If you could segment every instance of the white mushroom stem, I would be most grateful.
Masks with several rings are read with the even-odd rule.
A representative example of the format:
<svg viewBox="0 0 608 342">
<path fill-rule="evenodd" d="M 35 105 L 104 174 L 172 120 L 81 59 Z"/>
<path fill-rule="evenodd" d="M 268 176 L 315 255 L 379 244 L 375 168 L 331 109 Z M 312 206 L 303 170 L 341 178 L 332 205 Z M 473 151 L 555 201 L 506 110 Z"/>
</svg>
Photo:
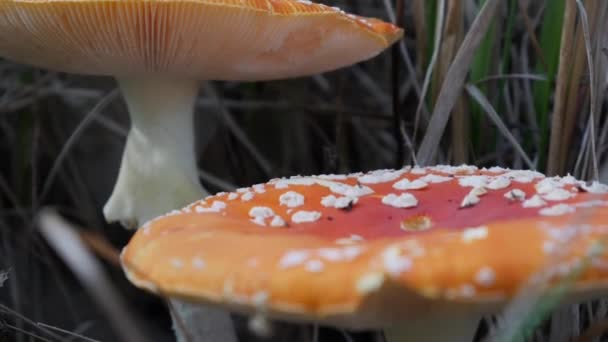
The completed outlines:
<svg viewBox="0 0 608 342">
<path fill-rule="evenodd" d="M 193 109 L 198 90 L 198 82 L 185 80 L 135 78 L 118 80 L 129 110 L 132 125 L 127 140 L 118 177 L 112 194 L 104 208 L 104 215 L 109 222 L 119 221 L 128 228 L 136 227 L 156 217 L 193 202 L 207 195 L 198 180 L 194 148 Z M 181 342 L 198 341 L 218 341 L 233 342 L 237 340 L 230 316 L 227 312 L 191 304 L 171 300 L 174 309 L 173 316 L 177 340 Z"/>
<path fill-rule="evenodd" d="M 184 206 L 206 195 L 198 180 L 194 149 L 193 110 L 199 84 L 194 81 L 180 81 L 161 79 L 120 79 L 119 83 L 127 103 L 132 125 L 127 140 L 118 177 L 112 194 L 104 208 L 104 215 L 109 222 L 119 221 L 127 227 L 134 228 L 155 217 Z"/>
<path fill-rule="evenodd" d="M 471 342 L 473 341 L 482 316 L 478 314 L 464 314 L 460 316 L 451 315 L 416 321 L 405 322 L 402 324 L 388 328 L 384 330 L 385 337 L 387 342 L 412 342 L 416 341 L 449 342 Z"/>
</svg>

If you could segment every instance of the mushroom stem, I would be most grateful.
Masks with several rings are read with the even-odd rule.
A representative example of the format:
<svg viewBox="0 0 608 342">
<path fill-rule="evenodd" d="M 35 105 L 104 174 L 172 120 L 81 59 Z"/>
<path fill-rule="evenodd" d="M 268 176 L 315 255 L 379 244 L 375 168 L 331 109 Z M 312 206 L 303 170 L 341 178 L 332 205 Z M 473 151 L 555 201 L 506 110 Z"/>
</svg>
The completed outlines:
<svg viewBox="0 0 608 342">
<path fill-rule="evenodd" d="M 193 111 L 198 89 L 198 82 L 189 80 L 153 79 L 148 78 L 138 79 L 119 79 L 120 86 L 126 100 L 132 123 L 126 144 L 117 181 L 112 194 L 104 208 L 104 214 L 107 221 L 120 221 L 126 228 L 134 228 L 156 217 L 193 202 L 207 195 L 198 180 L 194 148 Z M 182 303 L 175 300 L 170 300 L 175 309 L 172 314 L 175 323 L 178 319 L 181 324 L 174 324 L 177 341 L 189 341 L 190 336 L 194 341 L 217 341 L 236 342 L 236 337 L 229 314 L 222 311 L 197 305 Z"/>
<path fill-rule="evenodd" d="M 451 342 L 469 342 L 473 341 L 480 321 L 482 316 L 478 314 L 461 315 L 436 317 L 437 318 L 415 321 L 409 321 L 399 325 L 388 328 L 384 330 L 385 338 L 387 342 L 412 342 L 416 341 Z"/>
<path fill-rule="evenodd" d="M 198 82 L 189 80 L 181 81 L 162 79 L 119 79 L 133 125 L 128 136 L 117 181 L 112 194 L 104 208 L 104 215 L 109 222 L 120 221 L 125 227 L 134 228 L 155 217 L 186 205 L 207 195 L 198 180 L 194 149 L 193 114 L 194 103 L 198 89 Z"/>
</svg>

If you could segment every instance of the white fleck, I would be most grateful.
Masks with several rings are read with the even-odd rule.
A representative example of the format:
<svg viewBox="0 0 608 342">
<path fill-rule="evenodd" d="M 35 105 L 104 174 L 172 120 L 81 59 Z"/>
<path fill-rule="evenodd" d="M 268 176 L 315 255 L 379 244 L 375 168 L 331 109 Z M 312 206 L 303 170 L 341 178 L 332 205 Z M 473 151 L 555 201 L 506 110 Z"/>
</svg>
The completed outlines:
<svg viewBox="0 0 608 342">
<path fill-rule="evenodd" d="M 460 295 L 463 297 L 472 297 L 474 296 L 476 292 L 475 288 L 471 285 L 467 284 L 460 286 Z"/>
<path fill-rule="evenodd" d="M 238 198 L 238 194 L 233 192 L 234 193 L 230 193 L 227 198 L 227 199 L 231 201 L 236 199 Z"/>
<path fill-rule="evenodd" d="M 488 172 L 495 173 L 502 173 L 507 171 L 509 170 L 501 167 L 495 166 L 487 169 Z"/>
<path fill-rule="evenodd" d="M 362 248 L 361 248 L 357 246 L 350 246 L 343 248 L 342 252 L 346 260 L 351 261 L 358 257 L 363 252 Z"/>
<path fill-rule="evenodd" d="M 287 225 L 287 224 L 283 218 L 277 215 L 275 215 L 272 220 L 270 224 L 271 227 L 286 227 Z"/>
<path fill-rule="evenodd" d="M 596 194 L 604 194 L 608 193 L 608 185 L 602 184 L 596 181 L 595 181 L 590 185 L 584 184 L 580 186 L 583 190 L 589 193 Z"/>
<path fill-rule="evenodd" d="M 487 191 L 486 187 L 480 186 L 478 187 L 474 187 L 470 192 L 471 195 L 474 195 L 479 197 L 484 195 L 488 193 L 488 189 Z"/>
<path fill-rule="evenodd" d="M 301 206 L 304 204 L 304 196 L 301 194 L 297 192 L 293 191 L 288 191 L 280 196 L 279 199 L 280 204 L 286 206 L 290 208 L 293 208 Z"/>
<path fill-rule="evenodd" d="M 266 190 L 264 186 L 264 184 L 255 184 L 257 185 L 253 185 L 253 189 L 256 193 L 261 194 L 266 192 Z"/>
<path fill-rule="evenodd" d="M 502 176 L 508 177 L 514 181 L 522 183 L 529 183 L 533 181 L 534 179 L 539 178 L 543 178 L 544 176 L 543 174 L 535 171 L 525 170 L 515 170 L 507 172 Z"/>
<path fill-rule="evenodd" d="M 249 212 L 249 216 L 252 217 L 252 221 L 257 224 L 262 226 L 266 226 L 265 220 L 268 218 L 275 216 L 275 215 L 272 209 L 268 207 L 260 206 L 255 206 L 257 207 L 252 207 Z"/>
<path fill-rule="evenodd" d="M 542 196 L 544 200 L 552 201 L 563 201 L 575 196 L 575 194 L 568 191 L 562 188 L 556 188 L 546 193 Z"/>
<path fill-rule="evenodd" d="M 412 259 L 406 256 L 402 255 L 402 251 L 399 247 L 395 246 L 391 246 L 386 249 L 382 254 L 383 264 L 387 272 L 394 276 L 397 276 L 404 272 L 409 271 L 413 265 Z"/>
<path fill-rule="evenodd" d="M 576 179 L 576 178 L 569 174 L 566 176 L 561 178 L 560 181 L 562 184 L 569 185 L 577 185 L 581 183 L 582 182 Z"/>
<path fill-rule="evenodd" d="M 206 265 L 205 261 L 202 258 L 198 257 L 194 257 L 192 260 L 192 266 L 196 269 L 203 269 Z"/>
<path fill-rule="evenodd" d="M 145 235 L 149 235 L 151 232 L 151 222 L 147 222 L 142 228 L 142 230 L 144 234 Z"/>
<path fill-rule="evenodd" d="M 313 273 L 317 273 L 323 271 L 324 267 L 325 267 L 324 263 L 320 260 L 315 259 L 307 262 L 306 261 L 305 268 L 306 270 Z"/>
<path fill-rule="evenodd" d="M 349 197 L 361 197 L 375 192 L 370 188 L 366 186 L 362 186 L 358 185 L 352 186 L 346 184 L 338 183 L 333 183 L 329 185 L 330 191 L 334 193 Z"/>
<path fill-rule="evenodd" d="M 512 189 L 504 194 L 504 197 L 512 201 L 521 201 L 525 200 L 526 195 L 525 192 L 519 189 Z"/>
<path fill-rule="evenodd" d="M 418 201 L 414 195 L 407 193 L 405 193 L 398 195 L 392 193 L 387 195 L 382 198 L 382 203 L 393 207 L 400 208 L 410 208 L 418 206 Z"/>
<path fill-rule="evenodd" d="M 259 266 L 260 262 L 259 258 L 257 257 L 250 257 L 246 262 L 247 266 L 250 267 L 254 268 Z"/>
<path fill-rule="evenodd" d="M 175 268 L 181 268 L 183 267 L 183 263 L 180 259 L 176 258 L 172 258 L 170 261 L 171 265 Z"/>
<path fill-rule="evenodd" d="M 485 187 L 488 182 L 489 177 L 488 176 L 480 175 L 475 175 L 473 176 L 469 176 L 459 177 L 458 180 L 460 186 L 467 187 Z"/>
<path fill-rule="evenodd" d="M 358 235 L 350 235 L 352 236 L 337 239 L 335 242 L 336 244 L 347 245 L 355 244 L 359 242 L 364 241 L 364 238 Z"/>
<path fill-rule="evenodd" d="M 461 203 L 460 208 L 468 208 L 472 207 L 476 205 L 480 202 L 480 197 L 471 191 L 470 193 L 465 196 Z"/>
<path fill-rule="evenodd" d="M 358 182 L 365 184 L 375 184 L 387 182 L 394 180 L 400 177 L 404 172 L 404 170 L 376 170 L 362 176 L 358 177 Z"/>
<path fill-rule="evenodd" d="M 439 175 L 431 174 L 427 174 L 427 175 L 417 179 L 419 180 L 426 183 L 441 183 L 450 181 L 454 178 Z"/>
<path fill-rule="evenodd" d="M 318 250 L 318 255 L 322 258 L 328 261 L 334 262 L 347 261 L 352 261 L 362 253 L 362 249 L 357 246 L 350 246 L 342 248 L 322 248 Z"/>
<path fill-rule="evenodd" d="M 342 251 L 340 249 L 334 248 L 323 248 L 318 251 L 319 256 L 329 261 L 335 262 L 340 261 L 343 259 Z"/>
<path fill-rule="evenodd" d="M 410 170 L 410 173 L 415 174 L 422 175 L 427 173 L 426 168 L 422 167 L 420 167 L 416 166 Z"/>
<path fill-rule="evenodd" d="M 547 216 L 559 216 L 567 214 L 572 213 L 575 211 L 575 207 L 565 204 L 559 204 L 554 206 L 541 209 L 539 212 L 540 215 Z"/>
<path fill-rule="evenodd" d="M 546 205 L 546 202 L 538 195 L 534 195 L 534 196 L 526 200 L 522 203 L 523 208 L 537 208 Z"/>
<path fill-rule="evenodd" d="M 542 180 L 535 184 L 535 188 L 538 194 L 546 194 L 551 192 L 555 190 L 556 189 L 563 187 L 563 184 L 556 180 L 552 178 L 546 178 Z"/>
<path fill-rule="evenodd" d="M 284 189 L 288 188 L 289 184 L 286 180 L 278 180 L 274 185 L 276 190 L 277 189 Z"/>
<path fill-rule="evenodd" d="M 251 201 L 254 197 L 254 193 L 250 191 L 246 191 L 248 192 L 244 192 L 241 196 L 241 200 L 247 202 L 247 201 Z"/>
<path fill-rule="evenodd" d="M 487 188 L 493 190 L 499 190 L 504 189 L 510 186 L 511 185 L 511 181 L 506 177 L 496 177 L 487 184 Z"/>
<path fill-rule="evenodd" d="M 321 203 L 325 207 L 330 207 L 338 209 L 343 209 L 350 208 L 358 202 L 358 197 L 348 197 L 344 196 L 340 197 L 337 197 L 333 195 L 329 195 L 322 198 Z"/>
<path fill-rule="evenodd" d="M 201 206 L 197 206 L 194 208 L 197 213 L 215 213 L 220 212 L 226 208 L 226 206 L 225 202 L 219 201 L 217 201 L 217 200 L 213 202 L 211 207 L 206 208 Z"/>
<path fill-rule="evenodd" d="M 363 276 L 357 281 L 356 288 L 358 293 L 363 294 L 368 294 L 376 291 L 381 288 L 384 282 L 385 278 L 384 274 L 378 272 L 376 273 L 370 273 Z"/>
<path fill-rule="evenodd" d="M 486 266 L 484 267 L 483 267 L 476 273 L 475 278 L 475 282 L 480 285 L 486 287 L 488 287 L 493 286 L 496 280 L 496 276 L 495 271 L 490 267 Z"/>
<path fill-rule="evenodd" d="M 431 168 L 432 170 L 441 172 L 453 175 L 460 174 L 471 174 L 477 171 L 479 169 L 475 166 L 473 166 L 464 164 L 459 166 L 443 165 L 437 165 Z"/>
<path fill-rule="evenodd" d="M 393 184 L 393 188 L 399 190 L 419 190 L 428 187 L 428 183 L 425 182 L 419 179 L 416 179 L 412 181 L 406 178 L 403 179 Z"/>
<path fill-rule="evenodd" d="M 257 225 L 262 226 L 266 226 L 265 218 L 261 216 L 257 216 L 250 220 Z"/>
<path fill-rule="evenodd" d="M 327 180 L 345 180 L 349 177 L 347 175 L 341 174 L 326 174 L 324 175 L 319 175 L 316 177 L 322 179 Z"/>
<path fill-rule="evenodd" d="M 297 211 L 297 212 L 293 214 L 291 218 L 292 222 L 297 223 L 309 223 L 314 222 L 320 219 L 322 215 L 320 212 L 314 211 Z"/>
<path fill-rule="evenodd" d="M 245 187 L 241 188 L 236 189 L 237 194 L 238 193 L 242 193 L 249 192 L 249 188 Z"/>
<path fill-rule="evenodd" d="M 282 268 L 289 268 L 301 265 L 310 257 L 310 253 L 305 250 L 293 250 L 288 252 L 284 254 L 279 263 Z"/>
<path fill-rule="evenodd" d="M 462 233 L 462 239 L 464 243 L 471 243 L 477 240 L 482 240 L 487 238 L 488 236 L 488 228 L 485 226 L 481 226 L 479 227 L 474 227 L 465 229 Z"/>
</svg>

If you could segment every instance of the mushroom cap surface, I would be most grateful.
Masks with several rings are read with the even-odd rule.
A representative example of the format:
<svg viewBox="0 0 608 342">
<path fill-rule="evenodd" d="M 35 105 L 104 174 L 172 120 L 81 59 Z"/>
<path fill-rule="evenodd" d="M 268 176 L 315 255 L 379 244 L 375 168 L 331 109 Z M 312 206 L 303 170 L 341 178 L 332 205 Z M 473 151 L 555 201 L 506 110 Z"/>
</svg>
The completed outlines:
<svg viewBox="0 0 608 342">
<path fill-rule="evenodd" d="M 123 251 L 122 264 L 129 279 L 138 286 L 159 294 L 202 303 L 220 305 L 245 313 L 262 313 L 274 318 L 313 321 L 351 328 L 378 328 L 408 319 L 422 319 L 441 313 L 483 313 L 498 309 L 527 282 L 543 273 L 547 290 L 582 265 L 587 265 L 573 284 L 571 299 L 595 295 L 605 290 L 608 277 L 608 256 L 601 247 L 608 231 L 608 187 L 599 183 L 587 184 L 570 177 L 548 178 L 537 172 L 497 169 L 480 170 L 469 166 L 439 166 L 375 171 L 365 174 L 313 176 L 274 180 L 230 193 L 221 193 L 146 223 Z"/>
<path fill-rule="evenodd" d="M 0 5 L 0 56 L 20 62 L 54 70 L 74 73 L 131 77 L 154 74 L 168 77 L 213 80 L 266 80 L 308 75 L 332 70 L 371 58 L 399 39 L 403 33 L 401 29 L 376 19 L 350 15 L 336 8 L 301 0 L 1 0 Z"/>
</svg>

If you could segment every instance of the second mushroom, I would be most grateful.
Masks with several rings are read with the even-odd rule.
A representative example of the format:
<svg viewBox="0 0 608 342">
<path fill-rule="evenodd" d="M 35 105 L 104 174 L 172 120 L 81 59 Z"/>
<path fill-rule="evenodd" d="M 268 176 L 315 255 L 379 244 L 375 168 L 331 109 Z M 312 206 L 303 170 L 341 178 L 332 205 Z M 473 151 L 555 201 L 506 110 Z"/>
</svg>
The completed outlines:
<svg viewBox="0 0 608 342">
<path fill-rule="evenodd" d="M 122 253 L 122 264 L 130 280 L 141 288 L 197 303 L 209 303 L 252 315 L 258 322 L 260 317 L 320 323 L 353 329 L 385 329 L 389 341 L 472 341 L 481 317 L 499 312 L 522 286 L 533 280 L 543 292 L 553 289 L 567 276 L 578 275 L 565 293 L 565 300 L 576 301 L 606 293 L 608 255 L 602 247 L 608 228 L 608 186 L 597 183 L 588 184 L 569 177 L 547 177 L 537 172 L 494 168 L 481 170 L 471 166 L 438 166 L 426 168 L 409 168 L 348 175 L 327 175 L 277 179 L 232 193 L 218 194 L 151 221 L 139 231 Z M 234 251 L 227 256 L 221 252 L 227 244 Z"/>
</svg>

